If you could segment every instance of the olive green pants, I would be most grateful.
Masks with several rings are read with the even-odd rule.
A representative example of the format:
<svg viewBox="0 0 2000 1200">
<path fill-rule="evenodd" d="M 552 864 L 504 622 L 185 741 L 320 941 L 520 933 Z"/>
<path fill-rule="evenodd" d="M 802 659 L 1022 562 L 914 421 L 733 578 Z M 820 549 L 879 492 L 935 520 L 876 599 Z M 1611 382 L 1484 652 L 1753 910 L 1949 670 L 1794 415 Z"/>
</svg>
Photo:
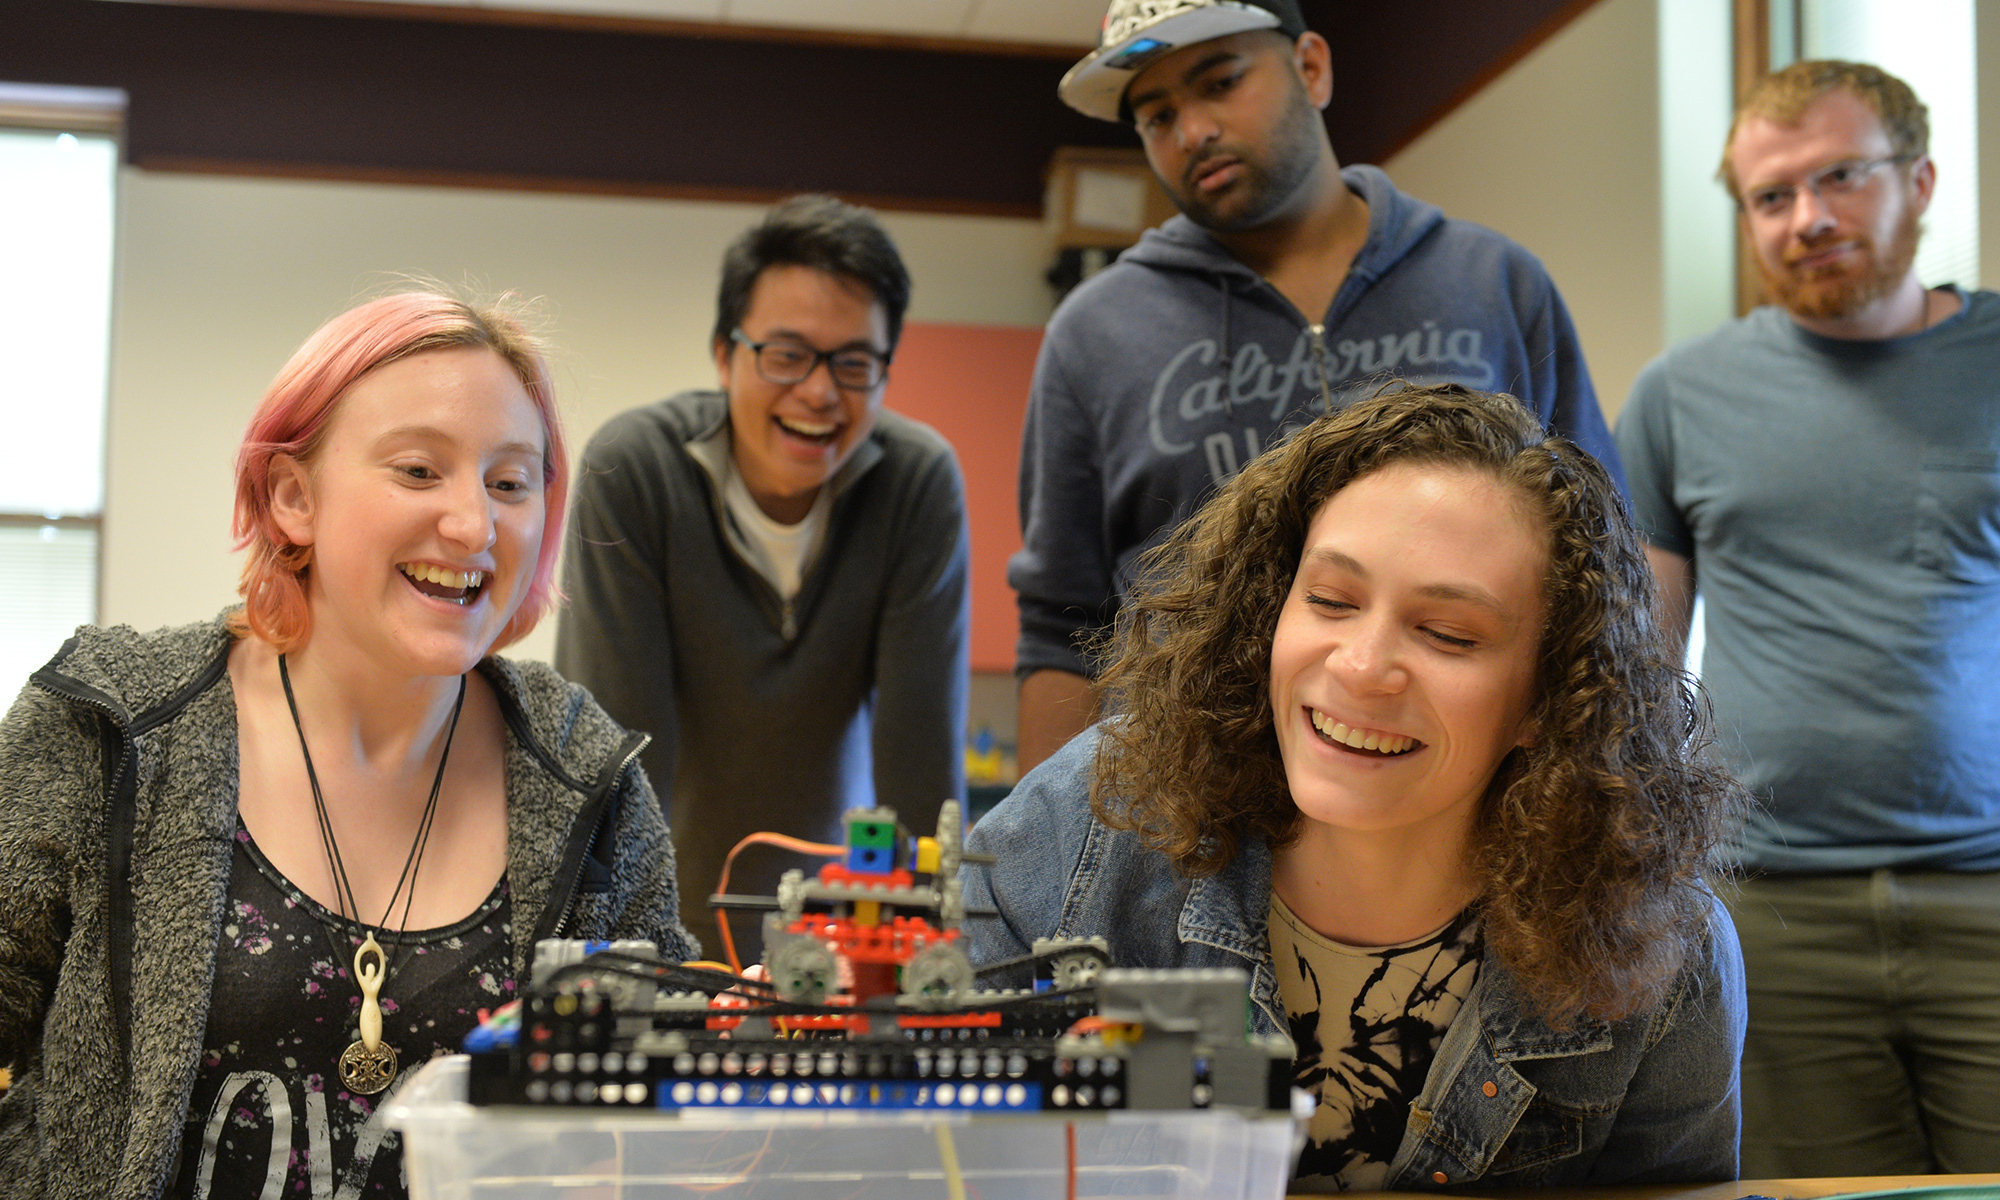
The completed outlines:
<svg viewBox="0 0 2000 1200">
<path fill-rule="evenodd" d="M 2000 1171 L 2000 873 L 1881 870 L 1866 874 L 1760 877 L 1744 880 L 1729 897 L 1747 965 L 1749 1021 L 1743 1068 L 1743 1178 Z"/>
</svg>

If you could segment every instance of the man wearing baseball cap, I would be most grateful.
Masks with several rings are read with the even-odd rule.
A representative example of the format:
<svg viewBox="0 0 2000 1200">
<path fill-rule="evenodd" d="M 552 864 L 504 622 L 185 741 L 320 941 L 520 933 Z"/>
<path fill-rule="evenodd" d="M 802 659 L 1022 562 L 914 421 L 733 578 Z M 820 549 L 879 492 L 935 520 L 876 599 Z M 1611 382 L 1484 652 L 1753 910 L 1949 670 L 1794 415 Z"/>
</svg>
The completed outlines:
<svg viewBox="0 0 2000 1200">
<path fill-rule="evenodd" d="M 1564 302 L 1538 261 L 1515 243 L 1403 194 L 1375 167 L 1340 167 L 1321 116 L 1333 88 L 1328 41 L 1306 28 L 1295 0 L 1112 0 L 1098 49 L 1071 69 L 1058 87 L 1062 100 L 1090 116 L 1133 124 L 1155 173 L 1183 211 L 1074 291 L 1051 319 L 1036 370 L 1024 437 L 1021 483 L 1024 548 L 1010 561 L 1009 580 L 1019 594 L 1020 763 L 1027 770 L 1089 723 L 1090 640 L 1112 622 L 1144 551 L 1162 540 L 1215 489 L 1294 426 L 1397 378 L 1505 391 L 1622 475 Z"/>
</svg>

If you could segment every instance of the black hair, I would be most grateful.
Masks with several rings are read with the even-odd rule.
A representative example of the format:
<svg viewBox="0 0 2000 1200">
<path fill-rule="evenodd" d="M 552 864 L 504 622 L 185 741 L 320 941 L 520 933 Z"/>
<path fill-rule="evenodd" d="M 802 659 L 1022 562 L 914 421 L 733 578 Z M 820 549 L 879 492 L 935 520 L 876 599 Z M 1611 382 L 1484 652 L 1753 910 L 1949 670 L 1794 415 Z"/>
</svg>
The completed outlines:
<svg viewBox="0 0 2000 1200">
<path fill-rule="evenodd" d="M 746 313 L 756 281 L 766 269 L 776 266 L 803 266 L 857 282 L 869 290 L 887 316 L 889 350 L 898 342 L 912 284 L 897 248 L 872 212 L 826 195 L 809 194 L 792 197 L 772 209 L 760 223 L 747 230 L 730 245 L 723 259 L 713 340 L 726 343 Z"/>
</svg>

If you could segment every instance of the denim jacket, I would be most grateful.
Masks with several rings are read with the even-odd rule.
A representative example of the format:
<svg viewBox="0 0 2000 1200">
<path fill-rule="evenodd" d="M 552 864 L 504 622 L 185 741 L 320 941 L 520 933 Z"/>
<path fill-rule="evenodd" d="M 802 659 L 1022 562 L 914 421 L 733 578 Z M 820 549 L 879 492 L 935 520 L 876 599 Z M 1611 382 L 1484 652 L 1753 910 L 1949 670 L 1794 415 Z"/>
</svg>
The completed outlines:
<svg viewBox="0 0 2000 1200">
<path fill-rule="evenodd" d="M 1506 1186 L 1730 1180 L 1737 1176 L 1740 1122 L 1739 1067 L 1746 1012 L 1742 957 L 1733 924 L 1718 902 L 1703 953 L 1690 959 L 1661 1003 L 1616 1022 L 1581 1017 L 1565 1032 L 1545 1024 L 1504 965 L 1487 953 L 1470 996 L 1437 1050 L 1384 1186 L 1393 1190 L 1429 1190 L 1477 1180 Z M 1129 832 L 1113 831 L 1092 817 L 1087 794 L 1099 738 L 1091 730 L 1031 774 L 970 832 L 967 850 L 996 856 L 996 863 L 963 868 L 968 905 L 993 905 L 1001 916 L 967 922 L 975 964 L 1026 955 L 1036 937 L 1103 936 L 1120 966 L 1246 968 L 1252 972 L 1252 1025 L 1260 1033 L 1287 1031 L 1266 935 L 1273 863 L 1267 845 L 1247 840 L 1232 861 L 1213 877 L 1192 880 Z M 1026 966 L 1010 979 L 996 972 L 992 985 L 1026 986 Z"/>
</svg>

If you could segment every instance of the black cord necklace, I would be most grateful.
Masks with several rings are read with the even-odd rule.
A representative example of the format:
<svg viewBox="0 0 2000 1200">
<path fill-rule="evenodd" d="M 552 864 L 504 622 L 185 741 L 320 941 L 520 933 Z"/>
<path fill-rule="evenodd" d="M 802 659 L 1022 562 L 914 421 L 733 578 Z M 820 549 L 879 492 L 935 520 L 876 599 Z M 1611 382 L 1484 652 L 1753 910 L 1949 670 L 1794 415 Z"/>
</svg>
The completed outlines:
<svg viewBox="0 0 2000 1200">
<path fill-rule="evenodd" d="M 329 869 L 335 883 L 339 916 L 361 926 L 365 935 L 353 958 L 353 977 L 362 994 L 358 1039 L 349 1044 L 338 1060 L 339 1077 L 349 1091 L 362 1096 L 380 1093 L 394 1080 L 399 1065 L 395 1050 L 381 1038 L 382 1016 L 378 995 L 391 967 L 375 933 L 385 932 L 399 896 L 405 900 L 400 930 L 406 933 L 414 898 L 415 882 L 433 825 L 447 763 L 466 692 L 466 680 L 462 675 L 438 767 L 412 848 L 382 916 L 372 929 L 364 923 L 343 863 L 303 729 L 285 654 L 278 659 L 284 693 L 301 747 Z"/>
</svg>

